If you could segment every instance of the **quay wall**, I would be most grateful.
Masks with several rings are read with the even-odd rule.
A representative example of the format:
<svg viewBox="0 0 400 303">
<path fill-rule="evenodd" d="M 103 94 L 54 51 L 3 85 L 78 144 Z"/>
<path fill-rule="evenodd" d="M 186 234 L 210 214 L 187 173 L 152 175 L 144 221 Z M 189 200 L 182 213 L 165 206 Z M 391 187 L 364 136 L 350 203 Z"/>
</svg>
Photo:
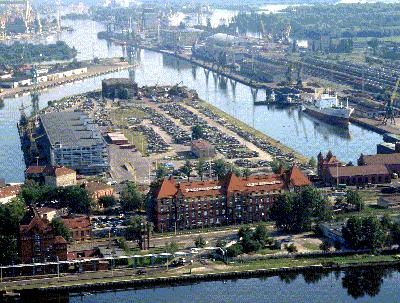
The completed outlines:
<svg viewBox="0 0 400 303">
<path fill-rule="evenodd" d="M 361 269 L 378 267 L 385 268 L 400 266 L 400 261 L 393 261 L 371 262 L 348 264 L 331 264 L 287 267 L 264 269 L 232 271 L 227 272 L 200 274 L 187 274 L 176 276 L 154 278 L 128 279 L 115 281 L 88 283 L 83 282 L 75 285 L 61 285 L 44 287 L 22 290 L 20 292 L 22 296 L 29 296 L 33 294 L 49 294 L 73 292 L 96 291 L 114 289 L 120 289 L 130 287 L 141 287 L 164 286 L 197 282 L 204 281 L 211 281 L 242 278 L 268 276 L 273 276 L 285 273 L 317 271 L 338 271 L 357 268 Z"/>
</svg>

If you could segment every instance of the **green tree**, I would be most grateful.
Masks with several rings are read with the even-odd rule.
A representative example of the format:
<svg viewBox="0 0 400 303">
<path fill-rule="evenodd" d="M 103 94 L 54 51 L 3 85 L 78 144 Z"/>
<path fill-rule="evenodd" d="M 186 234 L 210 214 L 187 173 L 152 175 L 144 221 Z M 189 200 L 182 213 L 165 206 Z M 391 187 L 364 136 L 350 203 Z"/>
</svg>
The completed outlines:
<svg viewBox="0 0 400 303">
<path fill-rule="evenodd" d="M 192 130 L 192 139 L 195 140 L 201 139 L 203 137 L 203 133 L 204 131 L 202 126 L 200 125 L 194 125 L 191 130 Z"/>
<path fill-rule="evenodd" d="M 315 168 L 317 165 L 316 159 L 313 157 L 311 157 L 308 163 L 312 168 Z"/>
<path fill-rule="evenodd" d="M 58 218 L 54 218 L 51 223 L 55 234 L 57 236 L 62 236 L 65 240 L 69 241 L 71 238 L 71 234 L 68 228 L 67 228 L 62 220 Z"/>
<path fill-rule="evenodd" d="M 355 206 L 357 211 L 360 211 L 364 209 L 364 202 L 359 192 L 357 191 L 352 190 L 348 190 L 347 193 L 346 199 L 347 203 L 348 203 Z"/>
<path fill-rule="evenodd" d="M 138 209 L 142 209 L 144 206 L 144 197 L 142 193 L 138 189 L 136 184 L 132 182 L 128 182 L 124 188 L 122 190 L 120 196 L 120 202 L 123 209 L 123 210 L 128 211 L 135 211 Z"/>
<path fill-rule="evenodd" d="M 324 240 L 324 242 L 323 240 L 319 247 L 320 249 L 321 250 L 325 252 L 329 252 L 332 248 L 333 247 L 333 243 L 332 242 L 328 240 Z"/>
<path fill-rule="evenodd" d="M 204 248 L 206 246 L 206 242 L 204 238 L 200 235 L 196 237 L 194 243 L 195 243 L 195 247 L 200 248 Z"/>
<path fill-rule="evenodd" d="M 270 238 L 269 239 L 269 235 L 266 224 L 264 223 L 258 223 L 253 233 L 252 238 L 256 241 L 260 243 L 261 247 L 263 247 L 267 244 L 269 244 L 272 242 Z"/>
<path fill-rule="evenodd" d="M 204 174 L 206 170 L 206 164 L 204 160 L 200 159 L 197 163 L 196 168 L 197 172 L 201 179 L 202 180 L 203 180 Z"/>
<path fill-rule="evenodd" d="M 229 171 L 229 165 L 222 159 L 218 159 L 214 161 L 214 166 L 213 168 L 214 172 L 218 179 L 220 179 L 224 178 Z"/>
<path fill-rule="evenodd" d="M 110 208 L 115 206 L 117 202 L 116 198 L 113 196 L 103 196 L 99 198 L 98 203 L 100 205 L 104 208 Z"/>
<path fill-rule="evenodd" d="M 227 248 L 227 256 L 230 257 L 236 257 L 241 254 L 243 253 L 243 248 L 240 243 L 235 243 Z"/>
<path fill-rule="evenodd" d="M 171 241 L 171 242 L 165 244 L 165 251 L 166 253 L 170 253 L 172 254 L 176 252 L 177 250 L 178 252 L 179 247 L 177 243 L 175 241 Z"/>
<path fill-rule="evenodd" d="M 275 222 L 277 227 L 288 232 L 301 232 L 310 230 L 313 222 L 319 222 L 330 217 L 330 212 L 326 201 L 317 189 L 311 187 L 307 187 L 297 193 L 285 193 L 277 197 L 271 208 L 271 217 Z"/>
<path fill-rule="evenodd" d="M 131 221 L 129 225 L 125 230 L 125 231 L 124 235 L 126 240 L 131 241 L 136 241 L 140 249 L 144 249 L 145 240 L 147 232 L 148 223 L 145 217 L 136 215 L 131 218 Z"/>
<path fill-rule="evenodd" d="M 252 174 L 250 169 L 249 168 L 245 168 L 242 173 L 243 177 L 246 177 L 247 178 L 251 176 L 251 174 Z"/>
<path fill-rule="evenodd" d="M 183 166 L 182 166 L 180 170 L 181 170 L 181 172 L 187 176 L 188 181 L 190 181 L 190 177 L 193 169 L 191 164 L 189 160 L 187 160 Z"/>
<path fill-rule="evenodd" d="M 363 217 L 359 217 L 352 216 L 348 220 L 342 230 L 343 236 L 348 246 L 354 249 L 372 249 L 374 250 L 382 247 L 385 242 L 385 234 L 384 229 L 380 222 L 377 218 L 373 216 Z"/>
<path fill-rule="evenodd" d="M 156 178 L 157 180 L 161 180 L 165 178 L 166 174 L 166 171 L 165 166 L 161 165 L 158 165 L 156 172 Z"/>
</svg>

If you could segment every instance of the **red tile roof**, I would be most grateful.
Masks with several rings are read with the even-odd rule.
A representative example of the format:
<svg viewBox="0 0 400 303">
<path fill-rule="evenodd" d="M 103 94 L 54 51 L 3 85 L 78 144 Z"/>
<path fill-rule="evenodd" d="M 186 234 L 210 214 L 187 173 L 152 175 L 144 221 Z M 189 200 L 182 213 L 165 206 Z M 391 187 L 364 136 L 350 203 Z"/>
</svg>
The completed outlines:
<svg viewBox="0 0 400 303">
<path fill-rule="evenodd" d="M 15 196 L 19 194 L 21 190 L 21 185 L 15 185 L 11 186 L 7 186 L 2 188 L 0 188 L 0 199 L 11 197 Z"/>
<path fill-rule="evenodd" d="M 62 218 L 62 220 L 67 228 L 71 230 L 78 229 L 84 229 L 89 228 L 91 227 L 90 218 L 88 217 L 77 217 L 75 218 Z"/>
<path fill-rule="evenodd" d="M 296 187 L 308 186 L 312 184 L 311 183 L 310 181 L 297 166 L 292 166 L 292 167 L 289 173 L 289 179 L 292 185 Z"/>
<path fill-rule="evenodd" d="M 31 166 L 27 168 L 25 172 L 27 175 L 32 174 L 43 174 L 49 176 L 54 176 L 58 177 L 71 174 L 77 173 L 73 170 L 63 166 Z"/>
<path fill-rule="evenodd" d="M 67 244 L 67 241 L 63 238 L 65 237 L 59 236 L 55 236 L 54 244 Z"/>
<path fill-rule="evenodd" d="M 96 193 L 97 191 L 106 190 L 113 190 L 113 187 L 107 184 L 99 182 L 89 182 L 85 184 L 85 189 L 90 193 Z"/>
<path fill-rule="evenodd" d="M 20 232 L 23 233 L 29 232 L 32 229 L 36 227 L 37 228 L 41 231 L 44 232 L 49 232 L 52 228 L 48 220 L 40 218 L 38 215 L 34 216 L 30 223 L 26 225 L 20 225 Z"/>
<path fill-rule="evenodd" d="M 161 199 L 168 198 L 173 196 L 177 193 L 177 189 L 175 181 L 173 178 L 165 178 L 162 182 L 157 194 L 157 199 Z"/>
<path fill-rule="evenodd" d="M 173 179 L 164 179 L 159 188 L 156 198 L 159 199 L 175 197 L 178 193 L 185 197 L 219 196 L 237 192 L 242 192 L 247 193 L 265 191 L 265 192 L 272 191 L 283 190 L 289 185 L 297 187 L 310 185 L 311 183 L 305 175 L 297 167 L 293 167 L 288 173 L 288 177 L 284 174 L 255 175 L 248 177 L 238 177 L 233 173 L 229 173 L 225 179 L 216 181 L 216 180 L 185 182 L 176 183 Z"/>
</svg>

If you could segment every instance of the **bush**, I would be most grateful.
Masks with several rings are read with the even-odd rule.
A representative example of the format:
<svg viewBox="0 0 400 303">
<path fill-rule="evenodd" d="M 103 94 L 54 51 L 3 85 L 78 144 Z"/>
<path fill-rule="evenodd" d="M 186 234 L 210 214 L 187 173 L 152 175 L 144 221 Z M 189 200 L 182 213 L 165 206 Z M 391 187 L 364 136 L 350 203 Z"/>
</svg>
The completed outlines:
<svg viewBox="0 0 400 303">
<path fill-rule="evenodd" d="M 243 247 L 238 243 L 235 244 L 227 248 L 227 256 L 230 257 L 236 257 L 241 254 L 243 253 Z"/>
<path fill-rule="evenodd" d="M 196 237 L 194 242 L 196 247 L 198 248 L 202 248 L 205 247 L 206 243 L 205 239 L 200 235 L 197 237 Z"/>
<path fill-rule="evenodd" d="M 292 243 L 288 245 L 286 243 L 285 248 L 289 253 L 297 253 L 298 251 L 298 250 L 295 244 L 293 243 Z"/>
</svg>

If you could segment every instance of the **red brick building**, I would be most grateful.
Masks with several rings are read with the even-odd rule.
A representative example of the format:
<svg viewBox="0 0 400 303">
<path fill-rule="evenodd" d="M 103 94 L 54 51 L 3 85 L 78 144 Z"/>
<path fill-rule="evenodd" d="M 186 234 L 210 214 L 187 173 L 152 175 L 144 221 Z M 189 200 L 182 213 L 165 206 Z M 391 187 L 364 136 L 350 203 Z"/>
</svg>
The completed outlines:
<svg viewBox="0 0 400 303">
<path fill-rule="evenodd" d="M 389 171 L 391 173 L 395 173 L 400 174 L 400 153 L 395 153 L 391 154 L 385 154 L 367 155 L 363 155 L 362 153 L 358 161 L 359 165 L 365 166 L 376 165 L 385 165 Z"/>
<path fill-rule="evenodd" d="M 159 231 L 170 231 L 175 229 L 187 229 L 234 224 L 249 223 L 269 220 L 269 209 L 277 195 L 286 191 L 291 191 L 297 188 L 310 185 L 310 180 L 295 166 L 288 171 L 279 174 L 261 175 L 246 177 L 238 177 L 231 172 L 224 180 L 213 181 L 178 182 L 171 178 L 164 180 L 154 194 L 155 204 L 155 228 Z"/>
<path fill-rule="evenodd" d="M 92 199 L 96 201 L 100 198 L 104 196 L 112 196 L 114 193 L 114 188 L 111 186 L 104 183 L 98 182 L 89 182 L 85 184 L 85 188 L 88 192 Z"/>
<path fill-rule="evenodd" d="M 18 244 L 22 263 L 30 263 L 55 260 L 58 258 L 60 260 L 67 260 L 67 241 L 61 236 L 55 236 L 53 228 L 49 221 L 41 217 L 36 214 L 28 225 L 20 225 Z"/>
<path fill-rule="evenodd" d="M 92 229 L 90 219 L 88 216 L 82 216 L 78 217 L 65 217 L 61 219 L 66 227 L 67 227 L 71 234 L 71 239 L 75 241 L 83 241 L 91 239 L 92 231 Z"/>
<path fill-rule="evenodd" d="M 358 166 L 334 167 L 330 167 L 325 177 L 325 182 L 331 186 L 338 184 L 343 184 L 357 186 L 361 186 L 369 184 L 377 184 L 390 183 L 391 179 L 391 175 L 389 171 L 385 165 L 370 165 L 366 166 Z"/>
</svg>

